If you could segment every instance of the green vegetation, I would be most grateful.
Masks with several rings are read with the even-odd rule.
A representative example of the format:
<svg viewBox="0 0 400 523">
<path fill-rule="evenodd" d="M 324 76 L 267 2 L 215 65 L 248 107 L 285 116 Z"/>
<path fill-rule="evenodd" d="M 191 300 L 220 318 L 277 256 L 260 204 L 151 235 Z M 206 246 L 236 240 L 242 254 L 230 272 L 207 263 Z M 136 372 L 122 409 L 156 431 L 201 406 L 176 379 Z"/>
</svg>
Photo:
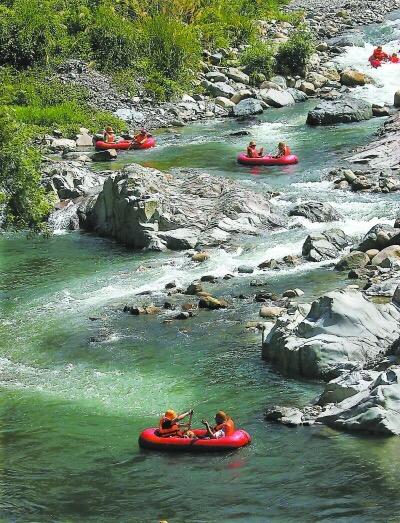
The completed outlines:
<svg viewBox="0 0 400 523">
<path fill-rule="evenodd" d="M 97 69 L 112 75 L 116 90 L 136 95 L 139 83 L 154 99 L 169 100 L 183 92 L 193 89 L 193 82 L 201 67 L 203 47 L 212 51 L 222 48 L 248 46 L 241 59 L 254 84 L 272 76 L 276 71 L 288 68 L 295 72 L 301 69 L 312 51 L 312 43 L 302 28 L 278 50 L 278 63 L 273 56 L 277 51 L 267 44 L 260 42 L 257 20 L 279 19 L 299 22 L 295 15 L 282 14 L 281 9 L 289 0 L 155 0 L 145 3 L 138 0 L 0 0 L 0 113 L 3 127 L 0 148 L 0 163 L 3 169 L 0 175 L 1 203 L 6 206 L 7 222 L 36 228 L 49 209 L 49 202 L 39 184 L 39 155 L 31 145 L 33 137 L 58 128 L 68 137 L 73 137 L 81 125 L 97 132 L 109 123 L 118 131 L 125 130 L 125 124 L 109 113 L 97 110 L 89 106 L 89 93 L 75 85 L 67 85 L 56 79 L 55 68 L 67 59 L 83 59 Z"/>
<path fill-rule="evenodd" d="M 312 35 L 308 29 L 301 26 L 291 35 L 288 41 L 280 46 L 276 56 L 277 66 L 277 72 L 284 74 L 289 74 L 298 75 L 304 74 L 305 69 L 309 59 L 315 49 L 315 45 Z"/>
<path fill-rule="evenodd" d="M 41 160 L 39 150 L 29 145 L 32 137 L 31 129 L 24 124 L 19 125 L 13 117 L 12 112 L 1 111 L 0 116 L 0 163 L 1 167 L 0 174 L 0 201 L 5 217 L 5 222 L 7 226 L 30 228 L 40 230 L 43 218 L 49 213 L 52 205 L 51 196 L 46 194 L 40 183 L 40 166 Z"/>
<path fill-rule="evenodd" d="M 258 83 L 256 79 L 260 78 L 268 80 L 274 75 L 276 66 L 275 57 L 276 51 L 272 46 L 260 41 L 256 41 L 244 51 L 241 56 L 241 62 L 245 69 L 246 73 L 249 74 L 250 78 L 255 80 L 253 83 Z"/>
</svg>

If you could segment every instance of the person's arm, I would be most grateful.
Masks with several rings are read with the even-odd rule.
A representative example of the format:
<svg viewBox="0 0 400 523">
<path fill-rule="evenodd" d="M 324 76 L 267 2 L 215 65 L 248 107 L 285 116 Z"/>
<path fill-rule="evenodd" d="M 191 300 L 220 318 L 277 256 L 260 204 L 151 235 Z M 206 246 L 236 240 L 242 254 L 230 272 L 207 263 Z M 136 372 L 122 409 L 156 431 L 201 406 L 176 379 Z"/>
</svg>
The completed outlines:
<svg viewBox="0 0 400 523">
<path fill-rule="evenodd" d="M 206 436 L 211 438 L 214 439 L 215 439 L 215 436 L 207 420 L 201 420 L 201 422 L 206 428 L 207 432 Z"/>
<path fill-rule="evenodd" d="M 264 154 L 264 148 L 262 148 L 264 147 L 260 148 L 259 152 L 259 156 L 262 157 Z"/>
<path fill-rule="evenodd" d="M 193 414 L 193 409 L 190 409 L 190 410 L 177 416 L 173 421 L 179 421 L 183 419 L 191 414 Z"/>
</svg>

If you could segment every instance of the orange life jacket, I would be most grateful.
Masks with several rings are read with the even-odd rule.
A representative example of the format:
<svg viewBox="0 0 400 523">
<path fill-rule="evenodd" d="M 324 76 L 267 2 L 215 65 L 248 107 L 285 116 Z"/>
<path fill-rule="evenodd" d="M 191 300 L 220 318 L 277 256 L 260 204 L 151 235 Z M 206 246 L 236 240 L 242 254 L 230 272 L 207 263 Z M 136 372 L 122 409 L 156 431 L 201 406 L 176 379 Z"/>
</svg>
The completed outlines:
<svg viewBox="0 0 400 523">
<path fill-rule="evenodd" d="M 235 431 L 235 426 L 234 422 L 230 417 L 228 420 L 221 424 L 215 426 L 213 430 L 214 430 L 214 432 L 221 430 L 223 430 L 225 434 L 225 436 L 232 436 Z"/>
<path fill-rule="evenodd" d="M 173 423 L 170 419 L 163 417 L 162 417 L 159 422 L 158 435 L 162 437 L 168 437 L 180 435 L 180 428 L 178 423 L 174 422 Z"/>
<path fill-rule="evenodd" d="M 247 149 L 247 156 L 250 158 L 255 158 L 259 157 L 259 155 L 256 149 L 256 146 L 248 146 Z"/>
<path fill-rule="evenodd" d="M 393 57 L 393 55 L 390 59 L 391 63 L 400 63 L 400 58 L 398 57 Z"/>
<path fill-rule="evenodd" d="M 143 142 L 146 141 L 148 137 L 147 133 L 145 134 L 140 133 L 134 137 L 134 140 L 139 144 L 145 143 Z"/>
<path fill-rule="evenodd" d="M 114 143 L 115 139 L 115 135 L 111 133 L 106 133 L 108 132 L 104 133 L 104 141 L 107 143 Z"/>
<path fill-rule="evenodd" d="M 291 151 L 289 147 L 289 146 L 286 145 L 284 149 L 284 156 L 287 156 L 291 155 Z"/>
<path fill-rule="evenodd" d="M 373 57 L 376 59 L 381 61 L 386 60 L 388 59 L 388 55 L 383 51 L 376 49 L 375 49 L 373 53 Z"/>
</svg>

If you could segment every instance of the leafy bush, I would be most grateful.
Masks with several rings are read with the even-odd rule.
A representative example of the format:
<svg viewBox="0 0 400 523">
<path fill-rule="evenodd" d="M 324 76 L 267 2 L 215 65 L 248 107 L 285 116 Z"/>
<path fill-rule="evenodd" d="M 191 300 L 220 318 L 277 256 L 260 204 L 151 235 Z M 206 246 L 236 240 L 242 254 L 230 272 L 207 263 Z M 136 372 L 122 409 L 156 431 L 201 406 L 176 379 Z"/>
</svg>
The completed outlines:
<svg viewBox="0 0 400 523">
<path fill-rule="evenodd" d="M 260 41 L 257 41 L 248 47 L 241 56 L 241 62 L 245 69 L 246 73 L 252 76 L 261 74 L 265 76 L 266 79 L 270 79 L 275 73 L 275 64 L 274 50 L 272 46 Z"/>
<path fill-rule="evenodd" d="M 8 64 L 20 67 L 26 67 L 34 64 L 47 62 L 49 58 L 62 52 L 62 44 L 66 35 L 65 28 L 57 11 L 53 9 L 51 0 L 34 1 L 30 0 L 14 0 L 11 10 L 0 5 L 0 45 L 1 51 L 0 64 Z"/>
<path fill-rule="evenodd" d="M 305 73 L 307 64 L 311 56 L 314 51 L 315 47 L 312 35 L 308 29 L 301 25 L 297 30 L 293 32 L 288 41 L 280 46 L 276 58 L 278 72 L 283 74 L 302 75 Z"/>
<path fill-rule="evenodd" d="M 40 185 L 40 152 L 30 145 L 32 131 L 28 126 L 18 124 L 10 111 L 1 110 L 0 115 L 0 163 L 2 167 L 0 171 L 0 198 L 5 210 L 6 226 L 28 227 L 36 229 L 41 228 L 41 222 L 50 212 L 52 205 L 51 199 Z"/>
<path fill-rule="evenodd" d="M 137 31 L 140 36 L 140 45 L 141 53 L 144 58 L 146 71 L 150 73 L 157 73 L 161 75 L 166 79 L 178 82 L 184 87 L 187 82 L 192 79 L 194 72 L 198 70 L 201 57 L 201 47 L 199 41 L 199 36 L 197 30 L 191 26 L 172 19 L 165 15 L 160 14 L 154 17 L 146 19 L 137 23 L 136 26 Z"/>
<path fill-rule="evenodd" d="M 132 23 L 119 14 L 111 5 L 102 4 L 95 12 L 93 19 L 93 24 L 90 28 L 89 33 L 90 42 L 93 54 L 99 66 L 103 69 L 107 68 L 113 70 L 128 67 L 134 64 L 137 58 L 138 50 L 138 45 L 137 34 Z"/>
</svg>

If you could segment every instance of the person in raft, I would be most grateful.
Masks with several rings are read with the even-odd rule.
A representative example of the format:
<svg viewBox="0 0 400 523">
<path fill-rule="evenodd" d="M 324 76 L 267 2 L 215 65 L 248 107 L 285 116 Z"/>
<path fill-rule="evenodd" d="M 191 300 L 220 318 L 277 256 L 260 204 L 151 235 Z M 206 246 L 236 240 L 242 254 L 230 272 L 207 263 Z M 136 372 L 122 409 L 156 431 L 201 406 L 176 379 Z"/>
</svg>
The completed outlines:
<svg viewBox="0 0 400 523">
<path fill-rule="evenodd" d="M 222 411 L 218 411 L 215 416 L 215 421 L 216 425 L 212 428 L 211 428 L 207 420 L 202 420 L 202 422 L 205 426 L 207 431 L 206 438 L 217 439 L 228 436 L 232 436 L 235 431 L 235 426 L 234 422 L 231 417 Z"/>
<path fill-rule="evenodd" d="M 134 140 L 137 145 L 141 145 L 146 141 L 149 136 L 149 135 L 145 129 L 143 127 L 140 132 L 136 135 L 134 136 Z"/>
<path fill-rule="evenodd" d="M 390 58 L 390 62 L 393 63 L 397 64 L 400 63 L 400 59 L 397 53 L 393 53 Z"/>
<path fill-rule="evenodd" d="M 191 431 L 187 430 L 189 425 L 184 425 L 177 423 L 186 417 L 193 414 L 193 409 L 186 412 L 178 415 L 174 410 L 170 409 L 165 412 L 165 414 L 160 418 L 158 431 L 158 435 L 162 437 L 193 437 L 194 435 Z"/>
<path fill-rule="evenodd" d="M 284 142 L 280 142 L 278 145 L 278 151 L 276 155 L 273 157 L 278 158 L 280 158 L 291 155 L 291 151 L 288 145 L 287 146 Z"/>
<path fill-rule="evenodd" d="M 257 151 L 257 147 L 256 142 L 252 141 L 251 141 L 248 146 L 247 149 L 247 156 L 250 158 L 258 158 L 262 157 L 264 153 L 264 149 L 262 148 L 259 149 L 259 151 Z"/>
<path fill-rule="evenodd" d="M 103 134 L 103 138 L 105 143 L 114 143 L 115 141 L 115 136 L 113 128 L 111 126 L 107 126 Z"/>
<path fill-rule="evenodd" d="M 374 60 L 385 61 L 389 60 L 389 58 L 388 54 L 384 52 L 382 46 L 378 46 L 373 52 L 372 57 Z"/>
</svg>

